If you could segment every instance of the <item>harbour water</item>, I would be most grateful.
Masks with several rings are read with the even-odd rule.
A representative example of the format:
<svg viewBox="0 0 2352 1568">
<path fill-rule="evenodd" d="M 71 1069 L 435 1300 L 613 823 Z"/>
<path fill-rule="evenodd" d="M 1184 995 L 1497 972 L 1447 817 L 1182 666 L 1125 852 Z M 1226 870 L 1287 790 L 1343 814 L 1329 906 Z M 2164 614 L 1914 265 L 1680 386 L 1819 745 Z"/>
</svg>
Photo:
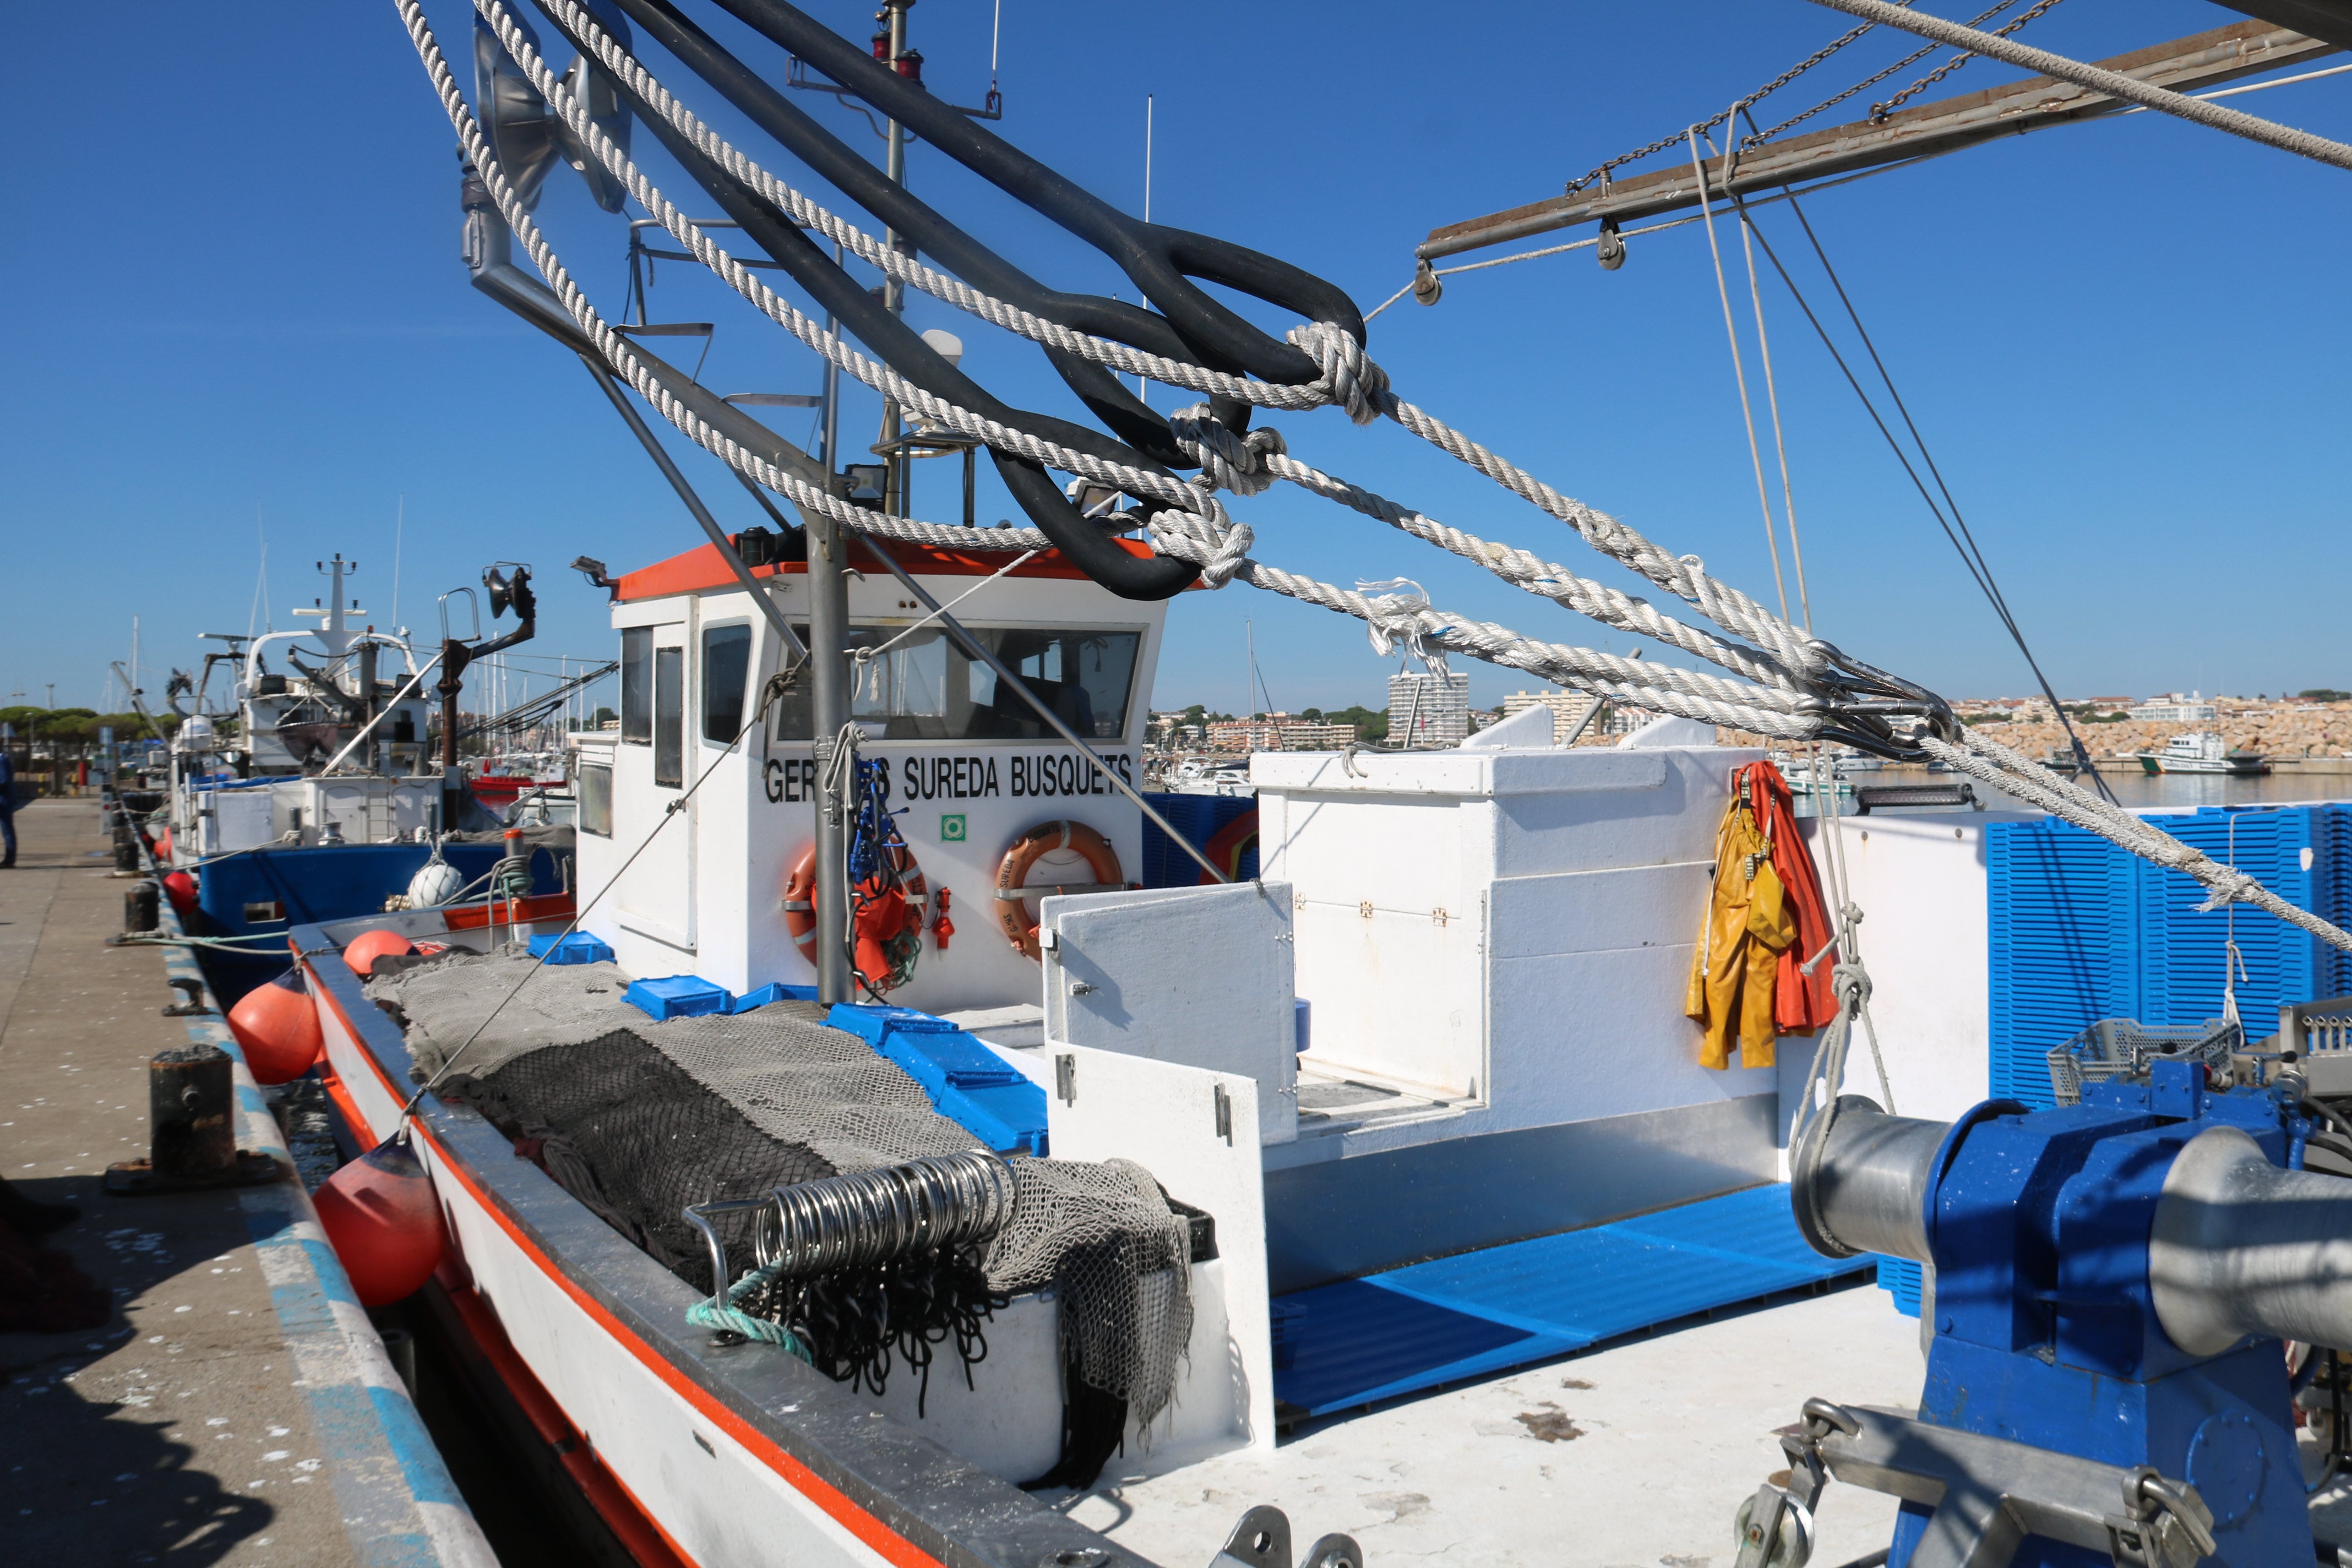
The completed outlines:
<svg viewBox="0 0 2352 1568">
<path fill-rule="evenodd" d="M 2285 765 L 2264 776 L 2147 774 L 2136 762 L 2101 762 L 2101 773 L 2119 804 L 2131 810 L 2189 810 L 2218 805 L 2283 805 L 2307 802 L 2352 800 L 2352 764 L 2335 764 L 2324 770 Z M 1861 784 L 1909 784 L 1955 782 L 1955 775 L 1913 767 L 1892 767 L 1856 776 Z M 1976 795 L 1989 810 L 2028 811 L 2035 809 L 2011 795 L 1975 783 Z M 1800 800 L 1800 816 L 1822 815 L 1816 800 Z M 1843 809 L 1853 809 L 1850 796 Z"/>
</svg>

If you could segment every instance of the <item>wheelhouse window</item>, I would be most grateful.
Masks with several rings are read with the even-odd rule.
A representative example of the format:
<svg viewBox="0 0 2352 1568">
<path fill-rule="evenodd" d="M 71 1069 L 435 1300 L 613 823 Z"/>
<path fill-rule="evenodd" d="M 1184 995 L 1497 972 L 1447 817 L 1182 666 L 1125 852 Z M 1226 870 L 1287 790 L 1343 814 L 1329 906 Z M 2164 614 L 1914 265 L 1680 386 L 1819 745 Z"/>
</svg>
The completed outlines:
<svg viewBox="0 0 2352 1568">
<path fill-rule="evenodd" d="M 684 647 L 659 647 L 653 650 L 653 708 L 654 783 L 658 786 L 677 788 L 683 785 L 684 683 Z"/>
<path fill-rule="evenodd" d="M 1055 738 L 1054 731 L 1019 693 L 999 680 L 990 666 L 970 658 L 950 636 L 934 625 L 914 630 L 887 626 L 854 626 L 847 639 L 850 650 L 875 650 L 854 667 L 852 716 L 865 724 L 879 726 L 882 739 L 971 741 Z M 970 629 L 1077 734 L 1087 739 L 1116 740 L 1124 735 L 1142 633 L 1130 629 L 981 626 Z M 780 701 L 776 740 L 813 740 L 810 692 L 804 680 Z"/>
<path fill-rule="evenodd" d="M 702 738 L 708 742 L 730 744 L 744 727 L 746 690 L 752 645 L 751 628 L 747 623 L 709 626 L 703 632 L 700 670 Z"/>
<path fill-rule="evenodd" d="M 620 739 L 627 743 L 650 744 L 653 726 L 652 696 L 653 628 L 649 627 L 625 628 L 622 634 Z"/>
<path fill-rule="evenodd" d="M 583 764 L 579 771 L 577 826 L 582 833 L 609 837 L 613 831 L 613 799 L 612 769 L 609 764 Z"/>
</svg>

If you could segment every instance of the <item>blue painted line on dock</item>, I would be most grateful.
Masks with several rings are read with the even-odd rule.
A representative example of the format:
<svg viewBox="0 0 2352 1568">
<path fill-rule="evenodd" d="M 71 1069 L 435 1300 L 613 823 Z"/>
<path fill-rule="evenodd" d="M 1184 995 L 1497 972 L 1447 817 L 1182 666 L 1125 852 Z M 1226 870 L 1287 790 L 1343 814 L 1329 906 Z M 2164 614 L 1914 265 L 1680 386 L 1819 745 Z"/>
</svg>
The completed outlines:
<svg viewBox="0 0 2352 1568">
<path fill-rule="evenodd" d="M 242 1190 L 238 1198 L 292 1365 L 290 1381 L 304 1393 L 313 1432 L 356 1559 L 365 1568 L 495 1568 L 495 1559 L 366 1317 L 347 1275 L 320 1227 L 314 1205 L 299 1178 L 290 1176 L 276 1184 Z M 237 1060 L 238 1146 L 261 1149 L 292 1170 L 282 1135 L 198 964 L 186 948 L 163 948 L 167 975 L 198 981 L 208 1015 L 184 1020 L 191 1041 L 217 1047 Z M 158 913 L 162 931 L 173 937 L 187 934 L 176 912 L 165 900 Z"/>
</svg>

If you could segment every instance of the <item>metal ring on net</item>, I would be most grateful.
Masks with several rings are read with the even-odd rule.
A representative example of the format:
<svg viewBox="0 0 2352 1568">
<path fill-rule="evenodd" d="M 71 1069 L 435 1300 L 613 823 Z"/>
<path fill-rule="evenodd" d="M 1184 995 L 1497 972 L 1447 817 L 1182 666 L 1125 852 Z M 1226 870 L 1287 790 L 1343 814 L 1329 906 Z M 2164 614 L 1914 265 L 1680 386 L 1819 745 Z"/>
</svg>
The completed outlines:
<svg viewBox="0 0 2352 1568">
<path fill-rule="evenodd" d="M 779 1264 L 778 1277 L 804 1277 L 869 1266 L 915 1253 L 964 1246 L 992 1238 L 1009 1218 L 1013 1202 L 1013 1181 L 1007 1163 L 991 1152 L 972 1151 L 775 1188 L 760 1208 L 754 1232 L 755 1255 L 761 1268 Z"/>
</svg>

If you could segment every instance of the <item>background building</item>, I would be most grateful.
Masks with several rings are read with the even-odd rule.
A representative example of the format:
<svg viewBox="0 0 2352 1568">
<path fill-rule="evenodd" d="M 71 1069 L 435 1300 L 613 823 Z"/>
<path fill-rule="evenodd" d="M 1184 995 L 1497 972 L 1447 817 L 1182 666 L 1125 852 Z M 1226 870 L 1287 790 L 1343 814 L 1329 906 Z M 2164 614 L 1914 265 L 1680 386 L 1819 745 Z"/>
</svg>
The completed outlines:
<svg viewBox="0 0 2352 1568">
<path fill-rule="evenodd" d="M 1267 751 L 1337 751 L 1358 740 L 1355 724 L 1309 721 L 1281 710 L 1247 719 L 1219 721 L 1207 726 L 1208 744 L 1213 751 L 1239 752 Z"/>
<path fill-rule="evenodd" d="M 2210 722 L 2218 719 L 2218 709 L 2212 701 L 2202 700 L 2199 693 L 2192 692 L 2185 696 L 2173 692 L 2128 709 L 2129 716 L 2134 721 L 2162 722 Z"/>
<path fill-rule="evenodd" d="M 1457 744 L 1470 734 L 1467 673 L 1454 673 L 1443 677 L 1426 673 L 1400 673 L 1389 679 L 1390 745 L 1439 748 Z"/>
<path fill-rule="evenodd" d="M 1591 700 L 1586 694 L 1559 688 L 1549 688 L 1537 691 L 1520 691 L 1508 695 L 1502 703 L 1502 718 L 1508 719 L 1536 705 L 1548 707 L 1552 710 L 1554 744 L 1562 744 Z M 1581 739 L 1615 738 L 1628 734 L 1648 721 L 1651 715 L 1642 710 L 1612 704 L 1609 710 L 1587 727 Z"/>
</svg>

